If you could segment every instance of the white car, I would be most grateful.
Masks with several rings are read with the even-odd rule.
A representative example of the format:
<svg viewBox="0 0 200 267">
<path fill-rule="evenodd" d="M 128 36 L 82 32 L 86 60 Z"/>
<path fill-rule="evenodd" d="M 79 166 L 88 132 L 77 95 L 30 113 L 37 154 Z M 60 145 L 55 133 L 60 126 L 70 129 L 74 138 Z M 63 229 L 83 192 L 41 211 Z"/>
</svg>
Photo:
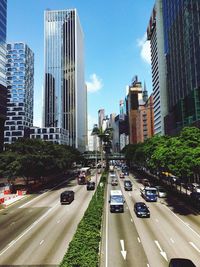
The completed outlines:
<svg viewBox="0 0 200 267">
<path fill-rule="evenodd" d="M 163 198 L 167 197 L 167 193 L 165 189 L 163 188 L 165 187 L 160 186 L 156 186 L 157 192 L 159 198 Z"/>
</svg>

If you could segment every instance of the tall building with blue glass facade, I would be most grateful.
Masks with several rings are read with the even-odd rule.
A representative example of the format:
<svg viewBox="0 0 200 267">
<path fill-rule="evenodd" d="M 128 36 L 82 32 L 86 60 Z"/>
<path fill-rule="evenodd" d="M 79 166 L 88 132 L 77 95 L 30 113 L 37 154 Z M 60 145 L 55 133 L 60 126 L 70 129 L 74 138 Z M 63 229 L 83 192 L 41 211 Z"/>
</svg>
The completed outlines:
<svg viewBox="0 0 200 267">
<path fill-rule="evenodd" d="M 167 70 L 167 81 L 168 103 L 168 114 L 165 118 L 165 129 L 167 134 L 172 135 L 176 134 L 185 126 L 192 125 L 200 127 L 200 0 L 163 0 L 163 12 L 164 34 L 164 46 L 166 58 Z"/>
<path fill-rule="evenodd" d="M 151 50 L 151 59 L 152 77 L 153 95 L 154 117 L 154 134 L 158 134 L 163 135 L 165 134 L 164 119 L 168 112 L 167 90 L 166 85 L 166 60 L 164 52 L 164 37 L 163 14 L 163 9 L 162 0 L 156 0 L 155 5 L 152 12 L 147 30 L 147 39 L 150 40 Z"/>
<path fill-rule="evenodd" d="M 34 55 L 32 51 L 28 46 L 28 45 L 22 42 L 18 42 L 14 43 L 7 43 L 7 53 L 6 74 L 8 94 L 7 97 L 7 116 L 5 124 L 4 139 L 4 144 L 9 144 L 16 141 L 17 139 L 29 136 L 29 130 L 32 125 L 33 127 L 33 103 L 34 81 Z"/>
<path fill-rule="evenodd" d="M 6 117 L 6 99 L 7 95 L 6 80 L 5 70 L 6 58 L 6 39 L 7 19 L 7 0 L 0 0 L 0 152 L 3 148 L 4 132 L 4 125 Z"/>
<path fill-rule="evenodd" d="M 84 75 L 84 51 L 83 34 L 76 9 L 71 9 L 67 10 L 46 10 L 44 15 L 45 33 L 45 70 L 44 93 L 44 107 L 43 126 L 48 127 L 58 127 L 66 130 L 69 138 L 69 145 L 79 149 L 80 150 L 85 150 L 87 130 L 87 96 Z"/>
</svg>

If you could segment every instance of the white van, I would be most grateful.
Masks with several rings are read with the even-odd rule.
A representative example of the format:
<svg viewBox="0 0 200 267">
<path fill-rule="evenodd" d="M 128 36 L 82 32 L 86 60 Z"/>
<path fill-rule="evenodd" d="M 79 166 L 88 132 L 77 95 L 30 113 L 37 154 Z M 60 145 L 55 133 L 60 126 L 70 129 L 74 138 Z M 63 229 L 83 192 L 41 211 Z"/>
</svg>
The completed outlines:
<svg viewBox="0 0 200 267">
<path fill-rule="evenodd" d="M 110 205 L 110 212 L 122 212 L 123 214 L 124 210 L 124 198 L 122 193 L 121 190 L 111 190 L 110 193 L 109 201 Z"/>
</svg>

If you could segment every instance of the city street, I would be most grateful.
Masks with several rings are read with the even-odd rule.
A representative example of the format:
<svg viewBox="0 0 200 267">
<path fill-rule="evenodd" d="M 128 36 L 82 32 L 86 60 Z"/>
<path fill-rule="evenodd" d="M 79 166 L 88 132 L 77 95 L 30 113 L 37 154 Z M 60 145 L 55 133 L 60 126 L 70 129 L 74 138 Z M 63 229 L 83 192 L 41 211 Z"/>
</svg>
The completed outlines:
<svg viewBox="0 0 200 267">
<path fill-rule="evenodd" d="M 140 195 L 140 188 L 144 186 L 139 183 L 131 176 L 129 176 L 133 183 L 133 191 L 130 192 L 124 191 L 123 184 L 123 179 L 118 178 L 119 184 L 118 186 L 112 187 L 112 189 L 121 189 L 125 198 L 125 212 L 120 214 L 112 214 L 108 209 L 108 204 L 105 212 L 104 229 L 104 237 L 102 257 L 102 261 L 106 263 L 101 266 L 107 266 L 111 267 L 118 266 L 152 266 L 167 267 L 170 259 L 177 257 L 190 258 L 198 267 L 200 255 L 200 236 L 199 232 L 200 216 L 189 208 L 185 207 L 185 204 L 180 202 L 176 199 L 171 198 L 163 199 L 158 199 L 158 202 L 154 203 L 146 202 L 151 214 L 151 218 L 137 218 L 133 209 L 134 202 L 145 202 L 143 198 Z M 125 259 L 120 251 L 120 240 L 123 240 L 124 248 L 126 255 Z M 108 183 L 108 194 L 112 186 Z"/>
<path fill-rule="evenodd" d="M 64 182 L 50 190 L 46 190 L 37 196 L 28 198 L 13 205 L 0 213 L 0 226 L 1 230 L 0 235 L 0 265 L 16 265 L 21 266 L 25 265 L 44 266 L 58 266 L 67 250 L 68 245 L 71 240 L 82 217 L 93 195 L 94 191 L 87 191 L 85 185 L 77 185 L 77 181 L 74 179 L 68 182 Z M 60 205 L 60 193 L 67 189 L 75 191 L 75 199 L 70 205 Z"/>
</svg>

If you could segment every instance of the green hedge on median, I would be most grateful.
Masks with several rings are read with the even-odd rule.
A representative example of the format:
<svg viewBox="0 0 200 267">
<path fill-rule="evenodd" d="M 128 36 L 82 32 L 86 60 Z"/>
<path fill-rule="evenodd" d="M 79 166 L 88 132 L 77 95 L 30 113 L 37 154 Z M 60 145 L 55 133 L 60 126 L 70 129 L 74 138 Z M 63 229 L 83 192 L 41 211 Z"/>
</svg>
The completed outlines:
<svg viewBox="0 0 200 267">
<path fill-rule="evenodd" d="M 107 177 L 107 173 L 103 173 L 100 182 L 103 186 L 98 185 L 96 192 L 93 197 L 84 215 L 77 228 L 77 230 L 71 242 L 70 242 L 68 250 L 63 259 L 59 267 L 97 267 L 99 262 L 99 245 L 101 238 L 101 230 L 102 216 L 104 204 L 104 191 Z"/>
</svg>

